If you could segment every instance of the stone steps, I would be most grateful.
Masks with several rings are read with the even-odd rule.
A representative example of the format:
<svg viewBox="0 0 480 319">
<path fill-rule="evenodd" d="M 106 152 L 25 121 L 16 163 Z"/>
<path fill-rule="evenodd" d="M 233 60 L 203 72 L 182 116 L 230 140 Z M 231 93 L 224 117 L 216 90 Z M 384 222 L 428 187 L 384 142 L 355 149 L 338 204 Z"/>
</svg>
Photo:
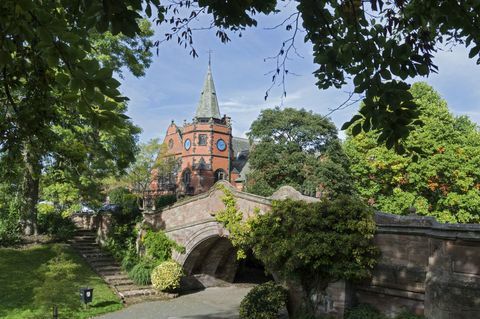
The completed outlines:
<svg viewBox="0 0 480 319">
<path fill-rule="evenodd" d="M 147 300 L 154 300 L 171 298 L 171 296 L 165 294 L 159 293 L 150 286 L 143 286 L 137 285 L 130 279 L 126 273 L 109 253 L 102 250 L 96 243 L 94 233 L 83 230 L 78 232 L 70 242 L 71 246 L 77 251 L 96 273 L 100 275 L 113 289 L 123 302 L 128 304 L 140 302 Z"/>
</svg>

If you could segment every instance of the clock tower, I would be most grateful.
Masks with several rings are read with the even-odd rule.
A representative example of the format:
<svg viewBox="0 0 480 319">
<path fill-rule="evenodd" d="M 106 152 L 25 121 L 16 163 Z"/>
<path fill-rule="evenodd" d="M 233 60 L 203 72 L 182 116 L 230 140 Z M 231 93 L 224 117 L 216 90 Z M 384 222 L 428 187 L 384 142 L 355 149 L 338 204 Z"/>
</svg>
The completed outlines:
<svg viewBox="0 0 480 319">
<path fill-rule="evenodd" d="M 245 158 L 243 166 L 246 162 L 246 151 L 248 156 L 249 142 L 245 139 L 233 138 L 230 118 L 225 115 L 221 116 L 216 92 L 212 75 L 210 62 L 207 72 L 200 98 L 193 120 L 189 123 L 185 122 L 183 127 L 177 127 L 173 121 L 167 130 L 165 142 L 169 149 L 169 153 L 175 156 L 179 163 L 175 176 L 176 192 L 181 195 L 195 195 L 206 191 L 219 180 L 226 180 L 235 185 L 240 182 L 240 161 L 236 158 L 241 154 L 235 151 L 236 147 L 238 152 L 240 144 Z"/>
</svg>

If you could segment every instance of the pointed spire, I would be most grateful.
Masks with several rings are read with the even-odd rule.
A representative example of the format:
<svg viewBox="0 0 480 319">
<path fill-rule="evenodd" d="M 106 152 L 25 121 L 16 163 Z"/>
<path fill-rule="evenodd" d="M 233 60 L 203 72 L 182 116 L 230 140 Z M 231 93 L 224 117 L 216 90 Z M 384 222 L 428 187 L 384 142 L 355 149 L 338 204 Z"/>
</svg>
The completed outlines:
<svg viewBox="0 0 480 319">
<path fill-rule="evenodd" d="M 196 110 L 195 118 L 211 118 L 220 119 L 221 117 L 217 98 L 214 85 L 211 69 L 210 56 L 209 61 L 208 69 L 204 84 L 199 103 Z"/>
</svg>

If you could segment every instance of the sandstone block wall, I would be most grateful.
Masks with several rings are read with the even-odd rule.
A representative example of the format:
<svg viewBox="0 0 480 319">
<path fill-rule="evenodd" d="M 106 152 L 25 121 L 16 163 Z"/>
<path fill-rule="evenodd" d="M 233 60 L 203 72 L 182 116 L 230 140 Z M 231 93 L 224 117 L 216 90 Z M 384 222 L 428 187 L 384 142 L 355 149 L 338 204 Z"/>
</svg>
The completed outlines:
<svg viewBox="0 0 480 319">
<path fill-rule="evenodd" d="M 353 296 L 353 302 L 372 304 L 390 317 L 404 310 L 423 315 L 432 319 L 449 319 L 480 318 L 480 225 L 457 225 L 439 224 L 433 218 L 414 216 L 400 216 L 381 213 L 376 213 L 376 220 L 378 229 L 374 240 L 382 253 L 372 279 L 362 284 L 355 285 L 350 292 Z"/>
</svg>

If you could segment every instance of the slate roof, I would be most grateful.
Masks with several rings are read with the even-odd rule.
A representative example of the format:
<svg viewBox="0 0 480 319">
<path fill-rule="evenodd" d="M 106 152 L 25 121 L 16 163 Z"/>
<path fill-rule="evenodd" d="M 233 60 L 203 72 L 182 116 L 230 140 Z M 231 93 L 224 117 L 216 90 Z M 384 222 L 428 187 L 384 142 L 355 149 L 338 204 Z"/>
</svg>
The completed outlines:
<svg viewBox="0 0 480 319">
<path fill-rule="evenodd" d="M 232 139 L 232 148 L 234 157 L 232 163 L 232 172 L 236 172 L 240 173 L 240 177 L 235 180 L 237 181 L 244 181 L 246 176 L 249 170 L 248 159 L 250 147 L 249 139 L 234 137 Z"/>
<path fill-rule="evenodd" d="M 214 84 L 210 65 L 209 63 L 208 69 L 200 99 L 199 103 L 196 110 L 195 117 L 198 118 L 208 118 L 221 119 L 221 117 L 218 102 Z"/>
</svg>

